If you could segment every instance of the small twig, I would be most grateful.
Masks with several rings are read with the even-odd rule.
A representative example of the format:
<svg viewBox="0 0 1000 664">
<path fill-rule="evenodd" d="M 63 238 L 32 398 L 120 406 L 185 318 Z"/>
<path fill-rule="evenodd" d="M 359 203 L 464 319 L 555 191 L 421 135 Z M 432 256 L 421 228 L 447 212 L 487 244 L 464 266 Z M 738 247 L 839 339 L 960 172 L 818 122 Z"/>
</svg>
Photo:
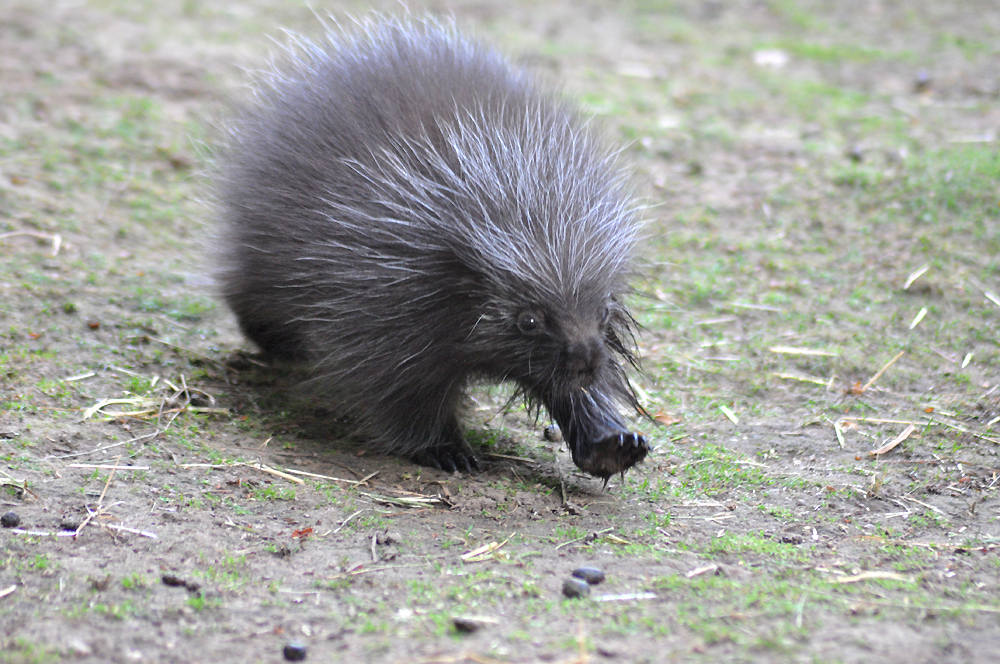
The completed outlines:
<svg viewBox="0 0 1000 664">
<path fill-rule="evenodd" d="M 333 534 L 337 533 L 349 522 L 355 517 L 362 513 L 366 511 L 371 511 L 371 508 L 365 508 L 360 510 L 359 510 L 345 518 L 337 528 L 332 531 Z"/>
<path fill-rule="evenodd" d="M 536 465 L 537 461 L 532 459 L 516 456 L 494 453 L 488 453 L 484 455 L 488 457 L 496 458 L 519 461 Z"/>
<path fill-rule="evenodd" d="M 85 379 L 97 375 L 92 371 L 77 375 L 76 375 L 62 379 L 60 382 L 72 382 Z"/>
<path fill-rule="evenodd" d="M 910 501 L 925 507 L 943 516 L 947 516 L 943 511 L 933 506 L 918 500 L 908 495 L 903 495 L 902 498 Z"/>
<path fill-rule="evenodd" d="M 849 421 L 869 423 L 907 424 L 911 424 L 917 426 L 922 426 L 926 423 L 902 420 L 871 418 L 848 416 L 843 416 L 840 421 Z"/>
<path fill-rule="evenodd" d="M 929 264 L 925 264 L 919 268 L 915 271 L 909 275 L 903 287 L 903 290 L 907 290 L 914 281 L 922 275 L 929 270 Z"/>
<path fill-rule="evenodd" d="M 657 595 L 652 592 L 637 592 L 639 593 L 615 594 L 609 594 L 594 596 L 593 601 L 601 602 L 620 601 L 643 600 L 656 599 Z"/>
<path fill-rule="evenodd" d="M 90 523 L 93 518 L 101 514 L 102 510 L 102 504 L 108 488 L 113 478 L 118 467 L 118 463 L 121 457 L 120 456 L 116 459 L 116 463 L 109 474 L 101 493 L 97 502 L 97 510 L 92 512 L 88 508 L 88 515 L 75 530 L 74 536 L 78 536 L 84 527 Z"/>
<path fill-rule="evenodd" d="M 927 313 L 928 311 L 927 307 L 922 307 L 909 326 L 909 329 L 912 330 L 920 323 Z"/>
<path fill-rule="evenodd" d="M 806 382 L 823 386 L 827 386 L 827 381 L 810 377 L 795 375 L 796 374 L 780 373 L 776 372 L 772 374 L 782 379 L 795 380 L 801 382 Z"/>
<path fill-rule="evenodd" d="M 460 556 L 460 559 L 464 562 L 483 562 L 493 558 L 493 553 L 501 548 L 515 536 L 516 532 L 500 543 L 495 541 L 479 547 Z"/>
<path fill-rule="evenodd" d="M 874 570 L 872 571 L 864 571 L 854 575 L 839 577 L 835 579 L 835 583 L 844 584 L 855 583 L 861 581 L 873 579 L 894 580 L 912 584 L 915 582 L 913 578 L 904 576 L 894 572 Z"/>
<path fill-rule="evenodd" d="M 298 470 L 290 469 L 285 469 L 285 472 L 296 475 L 338 482 L 344 482 L 356 485 L 362 483 L 358 481 L 340 478 Z"/>
<path fill-rule="evenodd" d="M 915 429 L 915 425 L 911 424 L 898 435 L 898 436 L 888 443 L 876 450 L 869 452 L 870 456 L 875 456 L 885 454 L 897 446 L 912 434 Z"/>
<path fill-rule="evenodd" d="M 379 473 L 377 470 L 363 477 L 359 480 L 353 486 L 348 489 L 348 491 L 352 491 L 358 486 L 365 484 L 369 480 Z"/>
<path fill-rule="evenodd" d="M 62 240 L 60 234 L 49 234 L 30 231 L 15 231 L 1 234 L 0 239 L 16 236 L 29 236 L 48 241 L 52 243 L 53 248 L 51 256 L 56 258 L 60 249 Z"/>
<path fill-rule="evenodd" d="M 178 464 L 182 468 L 198 468 L 221 469 L 234 468 L 242 466 L 252 468 L 264 473 L 271 474 L 296 484 L 301 485 L 305 484 L 303 480 L 268 466 L 259 462 L 237 462 L 228 464 L 202 464 L 198 463 L 184 464 Z"/>
<path fill-rule="evenodd" d="M 120 525 L 108 524 L 100 524 L 101 527 L 121 531 L 128 532 L 152 539 L 158 539 L 158 536 L 154 533 L 126 527 Z"/>
<path fill-rule="evenodd" d="M 709 564 L 692 569 L 685 574 L 685 577 L 690 579 L 710 572 L 715 574 L 721 568 L 716 564 Z"/>
<path fill-rule="evenodd" d="M 94 464 L 70 464 L 65 467 L 68 468 L 74 468 L 93 469 L 110 470 L 125 471 L 130 470 L 134 471 L 145 470 L 150 470 L 150 467 L 146 466 L 125 466 Z"/>
<path fill-rule="evenodd" d="M 729 305 L 738 308 L 757 310 L 776 313 L 784 313 L 783 309 L 763 305 L 759 305 L 746 303 L 733 302 Z"/>
<path fill-rule="evenodd" d="M 835 357 L 839 354 L 832 352 L 822 351 L 810 349 L 782 346 L 768 348 L 769 352 L 780 354 L 815 356 L 820 356 Z"/>
<path fill-rule="evenodd" d="M 557 545 L 554 549 L 556 551 L 562 548 L 571 544 L 588 538 L 592 536 L 596 539 L 597 536 L 610 532 L 615 529 L 613 527 L 592 533 Z"/>
<path fill-rule="evenodd" d="M 905 354 L 905 351 L 900 351 L 896 356 L 885 365 L 861 388 L 861 392 L 867 391 L 885 372 L 889 367 Z"/>
<path fill-rule="evenodd" d="M 363 492 L 359 492 L 360 494 L 373 500 L 373 501 L 404 508 L 413 507 L 421 507 L 430 504 L 439 504 L 443 503 L 442 499 L 438 497 L 431 497 L 425 496 L 409 498 L 405 497 L 393 497 L 367 493 Z"/>
<path fill-rule="evenodd" d="M 293 476 L 260 463 L 254 464 L 245 464 L 265 473 L 271 474 L 299 485 L 303 485 L 305 484 L 304 480 Z"/>
</svg>

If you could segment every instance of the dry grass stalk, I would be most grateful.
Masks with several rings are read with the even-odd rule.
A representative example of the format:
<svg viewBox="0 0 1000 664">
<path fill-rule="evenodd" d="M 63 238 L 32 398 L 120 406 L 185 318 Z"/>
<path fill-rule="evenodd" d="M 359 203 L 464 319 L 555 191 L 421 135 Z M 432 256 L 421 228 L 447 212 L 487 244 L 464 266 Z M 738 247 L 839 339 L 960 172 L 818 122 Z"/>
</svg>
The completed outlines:
<svg viewBox="0 0 1000 664">
<path fill-rule="evenodd" d="M 894 572 L 882 571 L 875 570 L 873 571 L 867 571 L 854 575 L 840 577 L 834 580 L 836 583 L 843 584 L 855 583 L 861 581 L 875 579 L 893 580 L 908 583 L 914 583 L 914 578 L 904 576 Z"/>
<path fill-rule="evenodd" d="M 780 373 L 776 373 L 772 374 L 783 379 L 794 380 L 802 382 L 806 382 L 824 386 L 827 385 L 827 381 L 810 377 L 794 375 L 796 374 Z"/>
<path fill-rule="evenodd" d="M 881 455 L 886 453 L 893 449 L 911 435 L 916 428 L 913 424 L 910 424 L 895 438 L 883 446 L 873 451 L 869 452 L 870 455 L 875 456 Z"/>
<path fill-rule="evenodd" d="M 768 349 L 771 353 L 781 354 L 815 356 L 835 357 L 839 354 L 832 352 L 801 348 L 782 346 L 776 346 Z"/>
<path fill-rule="evenodd" d="M 874 385 L 877 380 L 901 357 L 905 354 L 905 351 L 900 351 L 896 356 L 885 365 L 861 388 L 861 392 L 864 392 Z"/>
<path fill-rule="evenodd" d="M 927 313 L 928 311 L 926 307 L 922 307 L 918 313 L 909 326 L 909 329 L 912 330 L 918 325 Z"/>
<path fill-rule="evenodd" d="M 917 269 L 917 270 L 910 274 L 903 287 L 903 290 L 907 290 L 914 281 L 929 270 L 929 264 L 924 264 L 923 266 Z"/>
<path fill-rule="evenodd" d="M 0 234 L 0 239 L 17 236 L 27 236 L 46 241 L 51 242 L 53 248 L 51 257 L 56 257 L 60 250 L 62 240 L 60 234 L 51 234 L 29 231 L 15 231 L 6 233 Z"/>
</svg>

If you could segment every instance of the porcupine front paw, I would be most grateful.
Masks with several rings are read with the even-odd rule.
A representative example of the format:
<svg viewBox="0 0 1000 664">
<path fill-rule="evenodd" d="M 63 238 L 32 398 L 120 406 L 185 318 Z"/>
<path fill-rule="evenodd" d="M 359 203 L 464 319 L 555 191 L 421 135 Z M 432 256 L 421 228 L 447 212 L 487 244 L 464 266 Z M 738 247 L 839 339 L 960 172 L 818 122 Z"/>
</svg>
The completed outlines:
<svg viewBox="0 0 1000 664">
<path fill-rule="evenodd" d="M 574 458 L 576 465 L 582 470 L 606 481 L 613 474 L 622 473 L 643 460 L 651 449 L 644 435 L 627 431 L 609 435 L 599 440 L 581 446 Z"/>
<path fill-rule="evenodd" d="M 451 473 L 457 471 L 463 471 L 469 473 L 480 470 L 479 462 L 468 445 L 464 441 L 447 444 L 443 444 L 420 451 L 411 457 L 414 462 L 420 465 L 433 468 Z"/>
</svg>

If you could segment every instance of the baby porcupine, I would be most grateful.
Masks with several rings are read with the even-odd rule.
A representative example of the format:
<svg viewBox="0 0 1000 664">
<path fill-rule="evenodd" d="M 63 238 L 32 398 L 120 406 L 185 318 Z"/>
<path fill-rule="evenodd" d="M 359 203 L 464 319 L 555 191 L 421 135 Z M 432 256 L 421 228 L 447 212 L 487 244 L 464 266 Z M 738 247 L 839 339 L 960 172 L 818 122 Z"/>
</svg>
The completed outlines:
<svg viewBox="0 0 1000 664">
<path fill-rule="evenodd" d="M 219 281 L 244 333 L 270 355 L 307 362 L 358 434 L 377 452 L 407 455 L 417 462 L 451 471 L 478 466 L 463 438 L 458 417 L 465 389 L 474 381 L 513 381 L 530 404 L 542 404 L 559 425 L 577 467 L 605 479 L 642 461 L 649 449 L 645 438 L 627 428 L 618 405 L 639 408 L 622 364 L 637 362 L 631 350 L 633 320 L 622 304 L 638 226 L 621 167 L 571 106 L 507 63 L 498 53 L 433 20 L 376 18 L 318 44 L 296 37 L 284 63 L 257 78 L 253 102 L 232 120 L 220 157 Z"/>
</svg>

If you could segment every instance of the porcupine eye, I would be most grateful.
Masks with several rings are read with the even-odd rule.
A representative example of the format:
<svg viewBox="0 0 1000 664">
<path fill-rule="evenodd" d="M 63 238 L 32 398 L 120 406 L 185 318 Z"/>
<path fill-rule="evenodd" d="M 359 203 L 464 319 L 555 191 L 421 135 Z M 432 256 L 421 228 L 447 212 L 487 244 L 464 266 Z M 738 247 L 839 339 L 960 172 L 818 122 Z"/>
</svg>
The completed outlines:
<svg viewBox="0 0 1000 664">
<path fill-rule="evenodd" d="M 535 336 L 539 334 L 543 331 L 543 323 L 542 316 L 536 312 L 532 311 L 524 311 L 519 314 L 517 321 L 517 326 L 520 332 L 526 336 Z"/>
</svg>

